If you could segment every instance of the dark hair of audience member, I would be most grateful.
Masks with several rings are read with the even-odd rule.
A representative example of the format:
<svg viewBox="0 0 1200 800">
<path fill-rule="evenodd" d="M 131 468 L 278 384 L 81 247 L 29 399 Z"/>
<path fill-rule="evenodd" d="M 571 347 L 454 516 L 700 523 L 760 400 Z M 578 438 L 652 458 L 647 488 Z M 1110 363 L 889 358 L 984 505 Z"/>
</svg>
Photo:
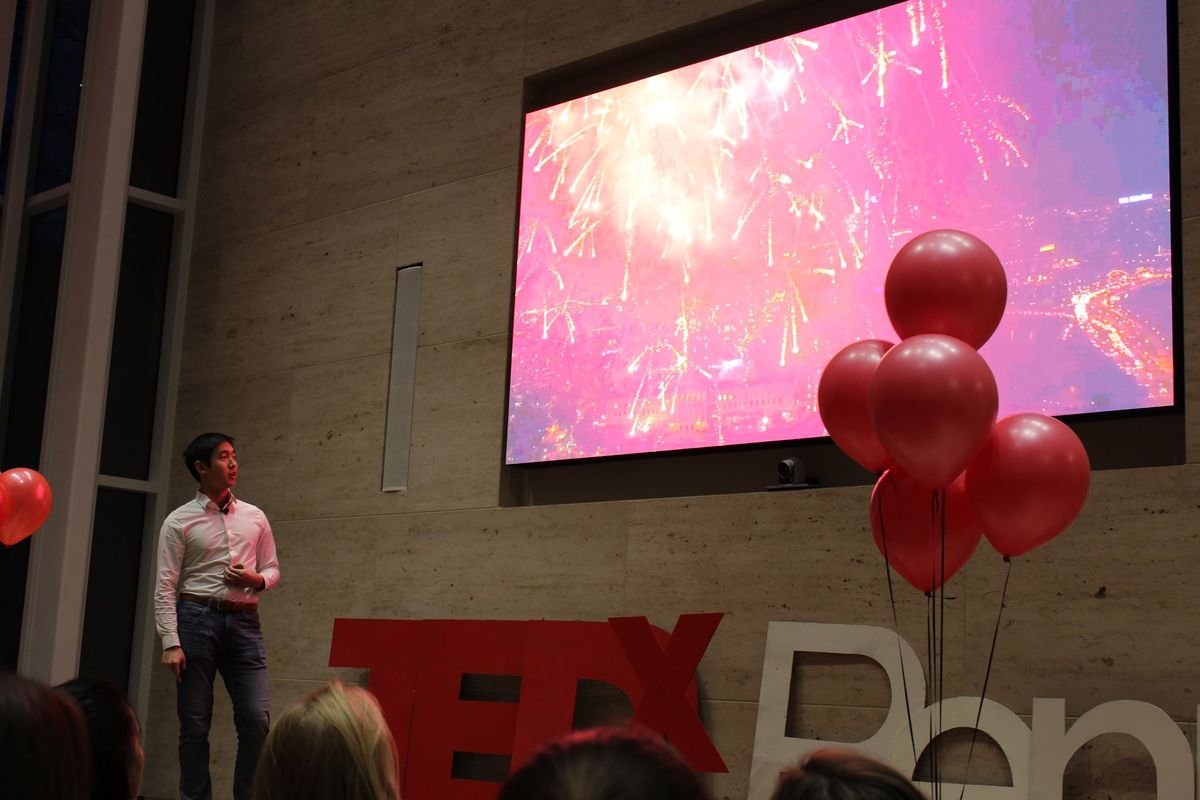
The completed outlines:
<svg viewBox="0 0 1200 800">
<path fill-rule="evenodd" d="M 335 680 L 289 707 L 272 726 L 261 753 L 256 772 L 254 800 L 399 800 L 397 757 L 394 742 L 375 697 L 366 690 L 356 686 L 346 686 Z"/>
<path fill-rule="evenodd" d="M 8 673 L 0 673 L 0 777 L 5 797 L 51 800 L 86 800 L 89 796 L 90 763 L 87 731 L 82 713 L 69 698 L 42 684 Z"/>
<path fill-rule="evenodd" d="M 91 794 L 92 800 L 132 800 L 137 797 L 144 766 L 144 755 L 140 739 L 140 726 L 136 713 L 127 701 L 123 692 L 108 679 L 87 680 L 76 679 L 56 687 L 72 699 L 82 711 L 86 721 L 92 755 Z"/>
<path fill-rule="evenodd" d="M 830 748 L 820 750 L 809 755 L 796 767 L 782 773 L 772 800 L 925 800 L 924 796 L 911 782 L 889 766 L 855 752 Z"/>
<path fill-rule="evenodd" d="M 574 732 L 547 745 L 534 758 L 511 775 L 500 791 L 497 800 L 676 800 L 708 800 L 711 794 L 684 760 L 661 737 L 631 728 L 599 728 Z"/>
</svg>

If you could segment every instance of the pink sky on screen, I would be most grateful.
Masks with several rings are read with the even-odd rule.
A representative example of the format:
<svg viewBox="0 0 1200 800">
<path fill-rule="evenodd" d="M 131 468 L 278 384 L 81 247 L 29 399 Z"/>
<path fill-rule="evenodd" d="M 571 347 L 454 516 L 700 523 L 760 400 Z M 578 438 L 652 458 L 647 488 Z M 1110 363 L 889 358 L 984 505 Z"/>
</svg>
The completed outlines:
<svg viewBox="0 0 1200 800">
<path fill-rule="evenodd" d="M 859 338 L 896 339 L 883 306 L 882 287 L 889 260 L 904 242 L 924 230 L 953 227 L 975 233 L 997 250 L 1009 277 L 1009 305 L 1002 325 L 982 351 L 998 378 L 1002 415 L 1025 409 L 1064 414 L 1172 404 L 1171 249 L 1164 6 L 1159 0 L 1020 0 L 1016 2 L 915 0 L 531 113 L 525 123 L 507 447 L 508 464 L 794 439 L 824 435 L 814 400 L 821 369 L 833 354 Z"/>
</svg>

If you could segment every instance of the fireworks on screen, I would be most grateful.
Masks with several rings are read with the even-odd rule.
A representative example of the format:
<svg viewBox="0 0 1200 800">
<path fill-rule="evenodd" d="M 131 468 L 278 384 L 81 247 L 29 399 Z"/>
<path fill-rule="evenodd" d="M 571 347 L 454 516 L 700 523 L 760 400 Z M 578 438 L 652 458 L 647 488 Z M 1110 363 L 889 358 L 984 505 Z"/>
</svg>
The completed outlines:
<svg viewBox="0 0 1200 800">
<path fill-rule="evenodd" d="M 507 450 L 509 464 L 804 438 L 824 434 L 814 402 L 821 367 L 843 346 L 861 338 L 895 339 L 882 302 L 883 277 L 894 252 L 917 232 L 960 227 L 983 238 L 1000 254 L 1009 278 L 1009 306 L 1002 326 L 982 351 L 998 377 L 1002 408 L 1064 414 L 1173 404 L 1170 211 L 1164 6 L 1157 0 L 1023 0 L 1003 4 L 966 0 L 913 0 L 530 113 L 525 120 Z"/>
</svg>

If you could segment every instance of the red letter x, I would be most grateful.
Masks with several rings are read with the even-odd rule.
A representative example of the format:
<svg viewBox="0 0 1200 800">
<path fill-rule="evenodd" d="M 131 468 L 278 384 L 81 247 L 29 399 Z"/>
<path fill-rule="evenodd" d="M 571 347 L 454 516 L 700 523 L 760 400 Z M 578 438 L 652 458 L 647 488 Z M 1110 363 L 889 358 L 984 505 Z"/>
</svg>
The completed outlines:
<svg viewBox="0 0 1200 800">
<path fill-rule="evenodd" d="M 672 745 L 687 759 L 695 770 L 711 772 L 729 771 L 685 695 L 701 659 L 723 615 L 719 613 L 681 615 L 664 649 L 660 649 L 646 617 L 610 618 L 609 622 L 643 689 L 642 699 L 632 698 L 636 705 L 633 721 L 664 734 Z"/>
</svg>

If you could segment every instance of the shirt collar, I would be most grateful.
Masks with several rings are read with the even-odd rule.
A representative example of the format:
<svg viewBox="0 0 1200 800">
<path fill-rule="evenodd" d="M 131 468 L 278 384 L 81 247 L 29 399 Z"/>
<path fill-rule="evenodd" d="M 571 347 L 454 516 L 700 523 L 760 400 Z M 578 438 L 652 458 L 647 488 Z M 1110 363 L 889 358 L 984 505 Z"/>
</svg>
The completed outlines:
<svg viewBox="0 0 1200 800">
<path fill-rule="evenodd" d="M 220 511 L 219 507 L 209 496 L 199 490 L 194 499 L 203 509 L 207 510 L 210 508 L 215 511 Z M 235 497 L 230 491 L 230 499 L 227 508 L 227 513 L 234 510 L 237 502 Z"/>
</svg>

